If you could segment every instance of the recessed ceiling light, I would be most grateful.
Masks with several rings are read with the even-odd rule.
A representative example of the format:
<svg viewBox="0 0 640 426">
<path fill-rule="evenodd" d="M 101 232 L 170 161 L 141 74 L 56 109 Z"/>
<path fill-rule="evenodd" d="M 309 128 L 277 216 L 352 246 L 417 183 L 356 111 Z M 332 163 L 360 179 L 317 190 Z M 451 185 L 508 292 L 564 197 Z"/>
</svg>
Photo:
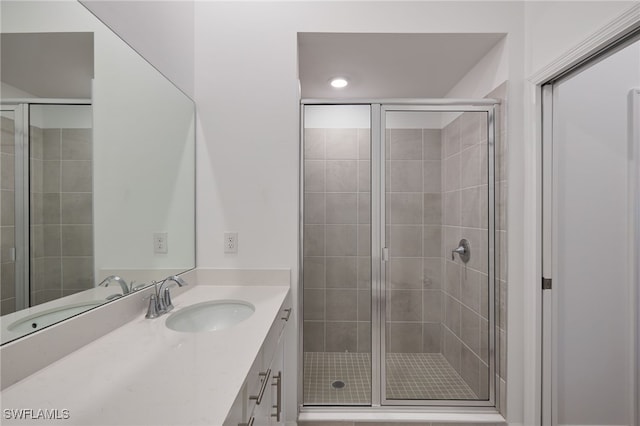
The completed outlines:
<svg viewBox="0 0 640 426">
<path fill-rule="evenodd" d="M 335 88 L 343 88 L 347 86 L 348 85 L 348 81 L 345 78 L 341 77 L 335 77 L 337 78 L 332 78 L 330 81 L 331 86 Z"/>
</svg>

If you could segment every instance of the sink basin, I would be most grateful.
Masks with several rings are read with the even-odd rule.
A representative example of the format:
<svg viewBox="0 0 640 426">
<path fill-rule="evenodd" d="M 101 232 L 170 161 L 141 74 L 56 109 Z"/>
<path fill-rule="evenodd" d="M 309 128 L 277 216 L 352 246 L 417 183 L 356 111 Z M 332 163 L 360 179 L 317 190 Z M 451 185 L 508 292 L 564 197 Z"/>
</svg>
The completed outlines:
<svg viewBox="0 0 640 426">
<path fill-rule="evenodd" d="M 174 331 L 187 332 L 197 332 L 223 330 L 231 327 L 243 321 L 251 316 L 255 311 L 255 307 L 250 303 L 240 300 L 215 300 L 194 304 L 186 307 L 170 315 L 166 321 L 166 326 Z"/>
<path fill-rule="evenodd" d="M 88 310 L 104 303 L 103 299 L 96 301 L 82 302 L 50 309 L 31 315 L 14 322 L 8 326 L 8 331 L 19 332 L 31 332 L 36 331 L 70 317 Z"/>
</svg>

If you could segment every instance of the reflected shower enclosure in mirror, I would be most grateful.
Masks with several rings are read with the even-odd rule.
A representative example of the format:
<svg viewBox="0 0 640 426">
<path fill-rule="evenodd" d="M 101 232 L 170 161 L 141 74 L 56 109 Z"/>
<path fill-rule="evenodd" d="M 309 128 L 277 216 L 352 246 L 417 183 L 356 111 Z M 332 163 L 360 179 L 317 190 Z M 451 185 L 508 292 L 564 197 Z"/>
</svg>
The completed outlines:
<svg viewBox="0 0 640 426">
<path fill-rule="evenodd" d="M 0 271 L 2 344 L 122 296 L 155 280 L 193 268 L 195 264 L 195 111 L 193 102 L 144 59 L 79 3 L 74 1 L 3 1 L 1 5 L 2 105 L 0 232 Z M 101 281 L 112 275 L 120 276 L 127 285 L 115 280 L 98 287 Z M 159 235 L 165 242 L 160 250 L 155 244 Z"/>
</svg>

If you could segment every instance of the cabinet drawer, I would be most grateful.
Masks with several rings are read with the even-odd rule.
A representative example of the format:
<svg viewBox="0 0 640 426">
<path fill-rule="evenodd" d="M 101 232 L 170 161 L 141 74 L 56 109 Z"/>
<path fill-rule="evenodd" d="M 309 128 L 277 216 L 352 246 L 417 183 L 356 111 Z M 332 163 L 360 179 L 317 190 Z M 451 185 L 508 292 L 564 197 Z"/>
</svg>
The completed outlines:
<svg viewBox="0 0 640 426">
<path fill-rule="evenodd" d="M 270 366 L 275 353 L 284 328 L 291 317 L 292 311 L 290 300 L 291 295 L 288 295 L 279 311 L 278 315 L 274 321 L 261 349 L 262 358 L 262 365 L 265 370 Z"/>
</svg>

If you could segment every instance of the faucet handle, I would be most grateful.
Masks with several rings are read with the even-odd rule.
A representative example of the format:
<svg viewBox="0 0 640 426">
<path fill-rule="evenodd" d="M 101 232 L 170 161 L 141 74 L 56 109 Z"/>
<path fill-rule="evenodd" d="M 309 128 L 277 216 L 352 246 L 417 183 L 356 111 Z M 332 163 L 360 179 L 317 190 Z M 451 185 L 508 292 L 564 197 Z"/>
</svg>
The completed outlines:
<svg viewBox="0 0 640 426">
<path fill-rule="evenodd" d="M 156 294 L 152 293 L 149 298 L 149 304 L 147 312 L 145 316 L 145 318 L 149 319 L 156 318 L 159 316 Z"/>
<path fill-rule="evenodd" d="M 170 290 L 169 288 L 165 288 L 164 290 L 164 294 L 162 295 L 163 299 L 164 311 L 165 313 L 171 311 L 174 307 L 171 300 Z"/>
</svg>

